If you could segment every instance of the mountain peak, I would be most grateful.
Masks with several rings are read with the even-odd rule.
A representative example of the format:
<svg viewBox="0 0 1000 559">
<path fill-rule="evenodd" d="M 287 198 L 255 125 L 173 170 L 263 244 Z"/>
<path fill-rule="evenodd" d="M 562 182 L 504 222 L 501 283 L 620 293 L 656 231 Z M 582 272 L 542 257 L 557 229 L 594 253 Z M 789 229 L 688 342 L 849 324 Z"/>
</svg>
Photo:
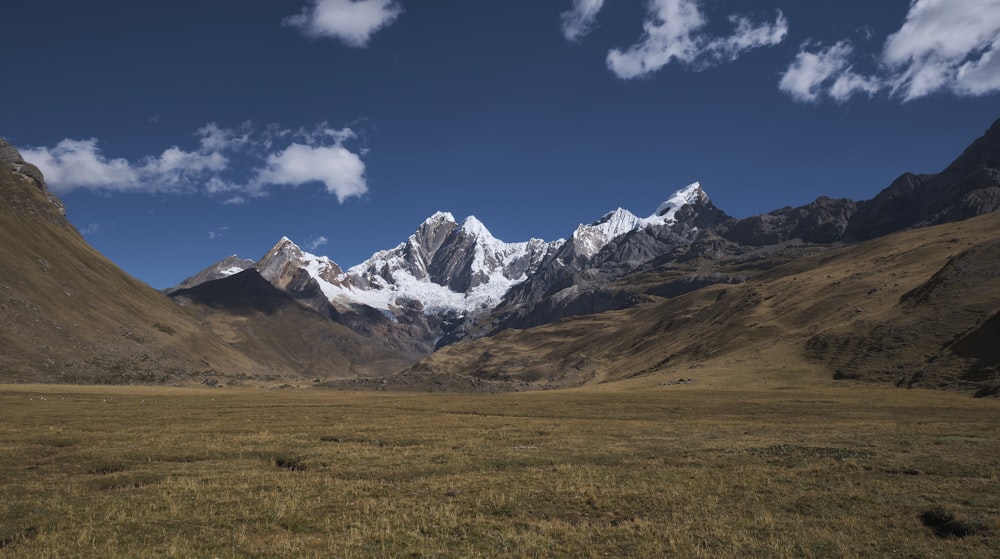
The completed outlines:
<svg viewBox="0 0 1000 559">
<path fill-rule="evenodd" d="M 249 268 L 252 268 L 256 263 L 252 260 L 240 258 L 237 254 L 233 254 L 209 266 L 196 274 L 185 279 L 178 285 L 164 290 L 168 294 L 181 289 L 188 289 L 207 282 L 235 275 Z"/>
<path fill-rule="evenodd" d="M 19 175 L 33 182 L 47 197 L 49 202 L 58 213 L 59 218 L 65 218 L 65 213 L 62 202 L 49 191 L 42 173 L 38 167 L 24 160 L 21 154 L 16 147 L 6 141 L 4 138 L 0 137 L 0 165 L 3 165 Z M 45 208 L 50 211 L 53 208 Z"/>
<path fill-rule="evenodd" d="M 695 182 L 675 192 L 664 202 L 658 207 L 654 215 L 655 217 L 659 217 L 668 222 L 675 220 L 675 214 L 683 207 L 687 205 L 692 205 L 700 202 L 705 203 L 709 201 L 707 194 L 703 191 L 699 182 Z"/>
<path fill-rule="evenodd" d="M 427 224 L 436 224 L 444 222 L 458 223 L 452 213 L 443 211 L 437 211 L 429 217 L 422 223 Z"/>
<path fill-rule="evenodd" d="M 468 216 L 463 221 L 460 230 L 474 237 L 489 239 L 495 238 L 494 237 L 482 222 L 474 216 Z"/>
<path fill-rule="evenodd" d="M 941 173 L 966 173 L 980 167 L 996 169 L 1000 168 L 1000 120 L 996 120 L 992 125 L 981 137 L 977 139 L 955 160 Z"/>
<path fill-rule="evenodd" d="M 23 163 L 25 162 L 19 151 L 3 137 L 0 137 L 0 161 L 13 164 L 18 163 Z"/>
</svg>

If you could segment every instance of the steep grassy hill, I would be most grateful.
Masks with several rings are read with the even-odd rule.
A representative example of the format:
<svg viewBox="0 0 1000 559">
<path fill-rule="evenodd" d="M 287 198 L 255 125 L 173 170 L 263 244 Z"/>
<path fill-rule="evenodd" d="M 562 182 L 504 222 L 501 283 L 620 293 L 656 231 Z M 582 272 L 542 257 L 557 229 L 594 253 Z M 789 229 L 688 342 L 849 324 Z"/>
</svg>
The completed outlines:
<svg viewBox="0 0 1000 559">
<path fill-rule="evenodd" d="M 393 354 L 290 302 L 280 300 L 272 313 L 250 309 L 186 309 L 125 273 L 89 245 L 65 219 L 60 202 L 45 189 L 42 177 L 30 166 L 0 161 L 0 382 L 52 382 L 113 384 L 152 383 L 184 384 L 204 382 L 208 384 L 292 382 L 318 378 L 337 378 L 400 368 L 404 363 Z"/>
<path fill-rule="evenodd" d="M 806 381 L 834 378 L 890 382 L 909 387 L 931 387 L 975 391 L 981 395 L 995 394 L 1000 385 L 998 324 L 1000 320 L 1000 212 L 966 221 L 899 233 L 852 246 L 798 258 L 760 274 L 744 284 L 712 286 L 631 309 L 576 318 L 526 330 L 518 330 L 445 348 L 390 381 L 400 387 L 499 390 L 563 387 L 644 377 L 663 382 L 692 379 L 698 382 L 733 383 L 766 383 L 770 379 Z M 642 276 L 649 292 L 655 291 L 655 271 Z M 662 270 L 664 282 L 676 281 L 676 271 Z"/>
<path fill-rule="evenodd" d="M 41 381 L 86 383 L 189 382 L 222 376 L 233 378 L 277 373 L 237 352 L 196 324 L 185 312 L 155 290 L 127 275 L 84 241 L 63 216 L 61 210 L 36 181 L 0 163 L 0 348 L 0 378 L 5 382 Z"/>
</svg>

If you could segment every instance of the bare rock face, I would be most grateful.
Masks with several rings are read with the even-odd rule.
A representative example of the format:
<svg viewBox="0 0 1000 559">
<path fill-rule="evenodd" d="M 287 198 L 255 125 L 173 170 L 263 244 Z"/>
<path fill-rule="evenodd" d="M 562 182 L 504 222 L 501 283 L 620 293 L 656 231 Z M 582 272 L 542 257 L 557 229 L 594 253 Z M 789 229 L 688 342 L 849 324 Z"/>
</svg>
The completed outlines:
<svg viewBox="0 0 1000 559">
<path fill-rule="evenodd" d="M 0 161 L 10 164 L 19 163 L 24 163 L 22 156 L 16 148 L 7 142 L 4 138 L 0 138 Z"/>
<path fill-rule="evenodd" d="M 1000 210 L 1000 119 L 983 136 L 975 141 L 952 163 L 941 173 L 929 175 L 904 174 L 871 200 L 861 203 L 856 214 L 852 218 L 845 235 L 846 240 L 857 241 L 870 239 L 907 228 L 920 227 L 961 220 Z"/>
<path fill-rule="evenodd" d="M 51 207 L 45 210 L 55 210 L 55 214 L 49 219 L 59 220 L 65 218 L 65 209 L 62 201 L 49 191 L 42 173 L 38 167 L 25 161 L 19 151 L 2 137 L 0 137 L 0 164 L 5 166 L 23 180 L 30 182 L 45 194 Z"/>
<path fill-rule="evenodd" d="M 821 197 L 811 203 L 797 208 L 786 207 L 764 214 L 732 221 L 718 231 L 721 237 L 745 246 L 767 246 L 793 239 L 799 239 L 807 243 L 827 244 L 837 242 L 843 237 L 851 218 L 857 210 L 857 203 L 847 199 L 833 199 L 826 197 Z"/>
</svg>

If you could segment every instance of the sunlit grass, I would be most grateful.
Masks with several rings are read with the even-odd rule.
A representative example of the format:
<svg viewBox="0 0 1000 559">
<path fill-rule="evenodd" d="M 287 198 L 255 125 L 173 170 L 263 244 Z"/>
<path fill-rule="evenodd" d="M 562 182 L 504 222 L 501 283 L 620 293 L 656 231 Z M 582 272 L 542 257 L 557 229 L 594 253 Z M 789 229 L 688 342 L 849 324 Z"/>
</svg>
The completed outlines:
<svg viewBox="0 0 1000 559">
<path fill-rule="evenodd" d="M 304 390 L 203 390 L 46 386 L 0 386 L 0 555 L 7 557 L 835 557 L 992 557 L 1000 542 L 1000 404 L 951 394 L 850 386 L 771 391 L 729 391 L 650 386 L 641 390 L 569 391 L 491 396 L 360 393 Z M 940 537 L 920 519 L 929 510 L 944 511 L 972 532 L 964 537 Z"/>
</svg>

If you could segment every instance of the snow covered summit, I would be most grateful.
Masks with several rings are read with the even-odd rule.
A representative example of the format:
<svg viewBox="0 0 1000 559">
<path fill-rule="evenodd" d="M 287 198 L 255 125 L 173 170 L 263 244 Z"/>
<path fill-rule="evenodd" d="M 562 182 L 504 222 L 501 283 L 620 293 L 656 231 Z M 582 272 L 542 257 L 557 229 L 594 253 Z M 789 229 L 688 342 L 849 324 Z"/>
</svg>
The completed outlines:
<svg viewBox="0 0 1000 559">
<path fill-rule="evenodd" d="M 573 260 L 589 260 L 611 241 L 634 230 L 656 225 L 671 225 L 677 222 L 677 214 L 682 208 L 699 203 L 707 203 L 709 199 L 702 189 L 699 182 L 695 182 L 675 192 L 657 208 L 656 212 L 649 217 L 641 218 L 626 210 L 620 208 L 603 216 L 600 220 L 586 225 L 580 224 L 572 236 Z"/>
</svg>

